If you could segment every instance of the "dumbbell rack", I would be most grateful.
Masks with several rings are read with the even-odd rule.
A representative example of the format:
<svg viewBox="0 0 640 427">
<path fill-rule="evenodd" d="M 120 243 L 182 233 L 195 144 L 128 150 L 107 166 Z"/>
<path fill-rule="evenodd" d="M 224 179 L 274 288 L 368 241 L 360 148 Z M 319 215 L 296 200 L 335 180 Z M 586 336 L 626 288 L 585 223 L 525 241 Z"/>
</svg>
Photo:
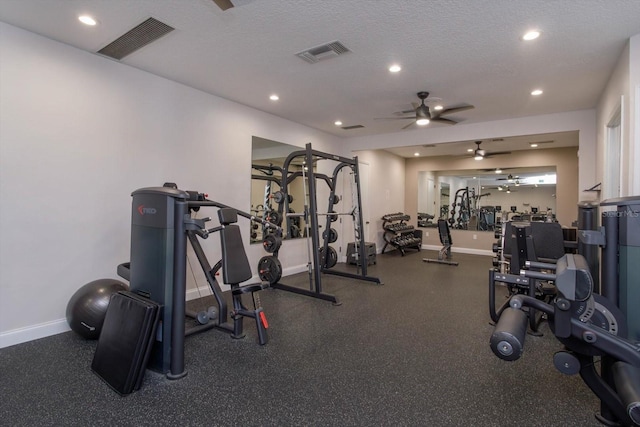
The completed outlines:
<svg viewBox="0 0 640 427">
<path fill-rule="evenodd" d="M 383 237 L 385 244 L 381 252 L 383 254 L 388 246 L 398 249 L 403 257 L 405 254 L 405 249 L 421 249 L 422 239 L 416 236 L 414 226 L 405 222 L 410 220 L 410 216 L 400 212 L 397 213 L 387 214 L 382 217 L 384 234 Z"/>
</svg>

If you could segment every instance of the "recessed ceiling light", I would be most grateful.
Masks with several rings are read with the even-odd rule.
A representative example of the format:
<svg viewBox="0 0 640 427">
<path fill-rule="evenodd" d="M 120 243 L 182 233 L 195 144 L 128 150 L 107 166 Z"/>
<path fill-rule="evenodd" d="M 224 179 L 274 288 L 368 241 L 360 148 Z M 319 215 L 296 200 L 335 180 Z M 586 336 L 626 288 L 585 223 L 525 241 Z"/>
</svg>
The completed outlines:
<svg viewBox="0 0 640 427">
<path fill-rule="evenodd" d="M 415 152 L 414 155 L 414 156 L 418 156 L 421 154 L 419 152 Z"/>
<path fill-rule="evenodd" d="M 522 39 L 526 41 L 529 41 L 537 39 L 540 35 L 541 34 L 540 31 L 536 30 L 533 30 L 528 32 L 523 35 Z"/>
<path fill-rule="evenodd" d="M 401 67 L 399 65 L 395 64 L 394 64 L 389 67 L 389 71 L 392 73 L 396 73 L 400 71 L 401 71 Z"/>
<path fill-rule="evenodd" d="M 471 148 L 470 148 L 466 150 L 468 151 L 466 152 L 472 152 L 475 150 Z"/>
<path fill-rule="evenodd" d="M 436 105 L 435 107 L 434 105 L 434 110 L 443 110 L 444 107 L 441 105 Z"/>
<path fill-rule="evenodd" d="M 538 147 L 538 144 L 536 143 L 530 143 L 530 147 L 534 148 Z"/>
<path fill-rule="evenodd" d="M 279 96 L 275 94 L 271 94 L 273 95 L 270 95 L 269 99 L 273 101 L 275 101 L 279 100 Z"/>
<path fill-rule="evenodd" d="M 531 92 L 531 95 L 536 96 L 538 96 L 542 94 L 544 92 L 540 89 L 536 89 Z"/>
<path fill-rule="evenodd" d="M 416 122 L 417 125 L 422 126 L 429 124 L 429 119 L 421 118 L 422 119 L 418 119 Z"/>
<path fill-rule="evenodd" d="M 338 120 L 333 123 L 337 126 L 341 126 L 343 123 L 339 120 Z"/>
<path fill-rule="evenodd" d="M 82 15 L 78 17 L 78 20 L 84 24 L 89 26 L 93 26 L 97 25 L 97 21 L 92 17 L 88 15 Z"/>
<path fill-rule="evenodd" d="M 503 171 L 499 168 L 498 167 L 495 171 L 496 174 L 501 174 L 502 172 Z"/>
</svg>

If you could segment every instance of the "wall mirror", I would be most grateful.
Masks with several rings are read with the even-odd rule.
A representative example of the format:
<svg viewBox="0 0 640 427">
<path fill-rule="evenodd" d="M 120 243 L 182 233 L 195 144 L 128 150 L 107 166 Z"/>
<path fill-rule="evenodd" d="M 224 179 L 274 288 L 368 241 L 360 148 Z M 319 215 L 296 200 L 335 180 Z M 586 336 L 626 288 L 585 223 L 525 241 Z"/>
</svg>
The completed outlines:
<svg viewBox="0 0 640 427">
<path fill-rule="evenodd" d="M 553 220 L 556 207 L 556 167 L 525 168 L 445 171 L 422 171 L 418 173 L 418 227 L 435 227 L 439 218 L 448 220 L 451 228 L 478 231 L 493 231 L 497 223 L 513 219 L 532 220 Z"/>
<path fill-rule="evenodd" d="M 266 218 L 269 213 L 278 210 L 278 199 L 274 196 L 282 187 L 282 168 L 287 157 L 292 152 L 304 150 L 303 148 L 259 137 L 253 135 L 252 140 L 251 191 L 250 210 L 253 215 Z M 289 212 L 303 212 L 304 204 L 304 189 L 301 179 L 295 179 L 288 187 L 288 192 L 291 197 Z M 291 223 L 289 229 L 285 228 L 283 238 L 288 239 L 302 237 L 305 227 L 304 218 L 295 218 Z M 251 223 L 250 243 L 262 243 L 263 238 L 262 229 L 257 223 Z"/>
</svg>

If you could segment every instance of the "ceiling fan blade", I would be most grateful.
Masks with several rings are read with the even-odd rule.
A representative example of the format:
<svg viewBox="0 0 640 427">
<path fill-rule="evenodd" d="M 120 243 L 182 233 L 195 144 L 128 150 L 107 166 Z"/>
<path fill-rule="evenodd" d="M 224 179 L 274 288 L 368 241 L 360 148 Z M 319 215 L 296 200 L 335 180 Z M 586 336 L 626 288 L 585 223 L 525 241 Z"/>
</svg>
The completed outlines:
<svg viewBox="0 0 640 427">
<path fill-rule="evenodd" d="M 374 118 L 374 120 L 404 120 L 408 119 L 415 120 L 415 117 L 388 117 L 386 118 Z"/>
<path fill-rule="evenodd" d="M 457 124 L 459 122 L 452 120 L 448 119 L 439 117 L 434 117 L 436 118 L 431 118 L 432 123 L 433 122 L 442 123 L 446 124 L 453 125 Z"/>
<path fill-rule="evenodd" d="M 401 128 L 403 129 L 403 130 L 408 128 L 414 125 L 415 125 L 415 123 L 417 122 L 413 121 L 407 125 Z"/>
<path fill-rule="evenodd" d="M 232 4 L 231 0 L 212 0 L 220 9 L 224 11 L 226 10 L 234 7 L 233 2 Z"/>
<path fill-rule="evenodd" d="M 454 107 L 445 109 L 439 112 L 438 115 L 439 116 L 445 115 L 452 114 L 472 109 L 476 108 L 472 105 L 466 105 L 464 106 Z"/>
</svg>

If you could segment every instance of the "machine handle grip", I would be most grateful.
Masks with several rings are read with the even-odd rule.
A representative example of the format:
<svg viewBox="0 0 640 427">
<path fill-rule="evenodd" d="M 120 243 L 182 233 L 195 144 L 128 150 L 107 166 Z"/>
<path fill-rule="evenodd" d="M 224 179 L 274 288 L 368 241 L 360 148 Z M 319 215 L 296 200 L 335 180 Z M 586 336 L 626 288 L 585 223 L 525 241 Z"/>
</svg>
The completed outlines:
<svg viewBox="0 0 640 427">
<path fill-rule="evenodd" d="M 490 339 L 490 346 L 495 355 L 503 360 L 512 361 L 519 359 L 523 352 L 528 322 L 528 318 L 526 313 L 519 309 L 508 307 L 502 313 L 494 329 L 494 331 Z"/>
</svg>

